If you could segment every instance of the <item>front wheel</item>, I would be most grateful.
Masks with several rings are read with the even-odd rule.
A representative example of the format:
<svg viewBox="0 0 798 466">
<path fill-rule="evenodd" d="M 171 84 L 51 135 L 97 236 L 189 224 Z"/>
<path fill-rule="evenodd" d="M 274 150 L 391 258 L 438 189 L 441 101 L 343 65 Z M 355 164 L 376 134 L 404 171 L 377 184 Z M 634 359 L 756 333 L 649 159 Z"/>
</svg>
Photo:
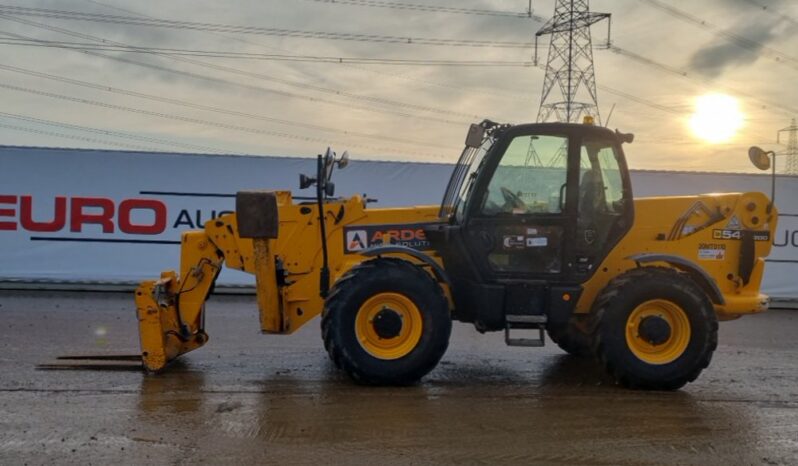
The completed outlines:
<svg viewBox="0 0 798 466">
<path fill-rule="evenodd" d="M 594 333 L 593 349 L 603 365 L 618 382 L 632 388 L 675 390 L 696 379 L 703 369 L 707 367 L 717 346 L 717 320 L 712 304 L 704 292 L 690 279 L 672 269 L 646 267 L 632 270 L 612 280 L 597 300 L 596 309 L 597 328 Z"/>
<path fill-rule="evenodd" d="M 435 367 L 447 348 L 452 324 L 446 300 L 439 285 L 424 270 L 404 260 L 392 259 L 375 259 L 356 266 L 337 282 L 325 304 L 322 320 L 322 337 L 331 359 L 355 380 L 361 383 L 383 385 L 406 385 L 416 382 Z"/>
</svg>

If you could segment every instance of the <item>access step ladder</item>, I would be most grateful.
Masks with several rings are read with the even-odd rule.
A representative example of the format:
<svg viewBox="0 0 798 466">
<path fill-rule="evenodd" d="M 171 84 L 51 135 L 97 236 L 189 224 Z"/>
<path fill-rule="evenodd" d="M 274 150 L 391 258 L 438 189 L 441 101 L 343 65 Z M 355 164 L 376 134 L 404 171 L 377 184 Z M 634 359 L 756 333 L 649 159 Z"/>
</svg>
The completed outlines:
<svg viewBox="0 0 798 466">
<path fill-rule="evenodd" d="M 508 346 L 541 347 L 545 345 L 545 339 L 544 330 L 547 319 L 545 315 L 505 315 L 506 322 L 505 327 L 505 341 Z M 528 330 L 538 330 L 538 338 L 515 338 L 511 337 L 511 329 Z"/>
</svg>

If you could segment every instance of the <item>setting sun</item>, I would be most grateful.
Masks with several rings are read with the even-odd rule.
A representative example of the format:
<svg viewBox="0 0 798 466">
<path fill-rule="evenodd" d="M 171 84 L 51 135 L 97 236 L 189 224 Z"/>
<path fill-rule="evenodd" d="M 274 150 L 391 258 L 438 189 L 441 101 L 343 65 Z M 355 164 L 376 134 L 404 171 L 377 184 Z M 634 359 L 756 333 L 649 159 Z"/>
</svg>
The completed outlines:
<svg viewBox="0 0 798 466">
<path fill-rule="evenodd" d="M 708 143 L 721 143 L 730 140 L 743 127 L 744 117 L 739 107 L 738 100 L 726 94 L 708 94 L 696 98 L 695 111 L 690 120 L 690 126 L 694 134 Z"/>
</svg>

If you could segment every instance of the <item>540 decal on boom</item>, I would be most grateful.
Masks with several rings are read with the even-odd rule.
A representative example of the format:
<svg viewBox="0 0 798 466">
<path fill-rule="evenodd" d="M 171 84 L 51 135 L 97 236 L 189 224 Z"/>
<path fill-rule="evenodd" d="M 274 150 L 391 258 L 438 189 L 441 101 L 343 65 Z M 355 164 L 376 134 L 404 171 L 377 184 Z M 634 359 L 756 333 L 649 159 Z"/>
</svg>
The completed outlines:
<svg viewBox="0 0 798 466">
<path fill-rule="evenodd" d="M 729 229 L 715 229 L 713 232 L 713 239 L 726 240 L 742 240 L 743 230 Z M 755 231 L 752 232 L 754 241 L 770 241 L 770 231 Z"/>
</svg>

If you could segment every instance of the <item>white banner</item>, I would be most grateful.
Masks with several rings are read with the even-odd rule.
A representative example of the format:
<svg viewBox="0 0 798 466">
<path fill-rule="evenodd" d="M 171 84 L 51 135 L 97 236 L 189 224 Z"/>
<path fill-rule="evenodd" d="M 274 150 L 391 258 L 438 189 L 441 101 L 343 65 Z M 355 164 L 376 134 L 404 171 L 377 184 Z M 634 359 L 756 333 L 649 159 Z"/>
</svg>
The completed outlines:
<svg viewBox="0 0 798 466">
<path fill-rule="evenodd" d="M 68 282 L 129 282 L 157 278 L 160 271 L 179 267 L 179 234 L 234 208 L 234 193 L 243 189 L 289 189 L 297 196 L 312 196 L 312 190 L 298 191 L 298 173 L 315 174 L 315 159 L 247 156 L 221 156 L 36 148 L 0 147 L 0 276 L 0 280 L 48 280 Z M 338 195 L 365 194 L 380 201 L 375 206 L 439 204 L 452 167 L 444 164 L 362 161 L 355 158 L 348 168 L 334 175 Z M 798 200 L 798 178 L 778 177 L 777 204 L 783 211 L 765 279 L 765 291 L 776 297 L 798 297 L 798 283 L 791 278 L 798 272 L 798 208 L 791 212 L 792 200 Z M 770 191 L 770 177 L 762 175 L 634 171 L 633 182 L 635 197 L 713 192 Z M 253 284 L 251 276 L 227 269 L 220 278 L 220 284 Z"/>
<path fill-rule="evenodd" d="M 179 268 L 180 232 L 200 226 L 207 220 L 234 209 L 236 191 L 244 189 L 292 189 L 295 196 L 312 196 L 312 190 L 298 191 L 298 173 L 315 174 L 316 158 L 292 158 L 245 156 L 218 156 L 59 149 L 0 147 L 0 279 L 105 282 L 125 282 L 157 277 L 161 270 Z M 441 164 L 416 164 L 357 161 L 333 177 L 339 194 L 365 193 L 383 206 L 437 202 L 441 199 L 450 168 Z M 255 283 L 250 275 L 226 269 L 220 278 L 220 284 L 244 284 Z"/>
</svg>

